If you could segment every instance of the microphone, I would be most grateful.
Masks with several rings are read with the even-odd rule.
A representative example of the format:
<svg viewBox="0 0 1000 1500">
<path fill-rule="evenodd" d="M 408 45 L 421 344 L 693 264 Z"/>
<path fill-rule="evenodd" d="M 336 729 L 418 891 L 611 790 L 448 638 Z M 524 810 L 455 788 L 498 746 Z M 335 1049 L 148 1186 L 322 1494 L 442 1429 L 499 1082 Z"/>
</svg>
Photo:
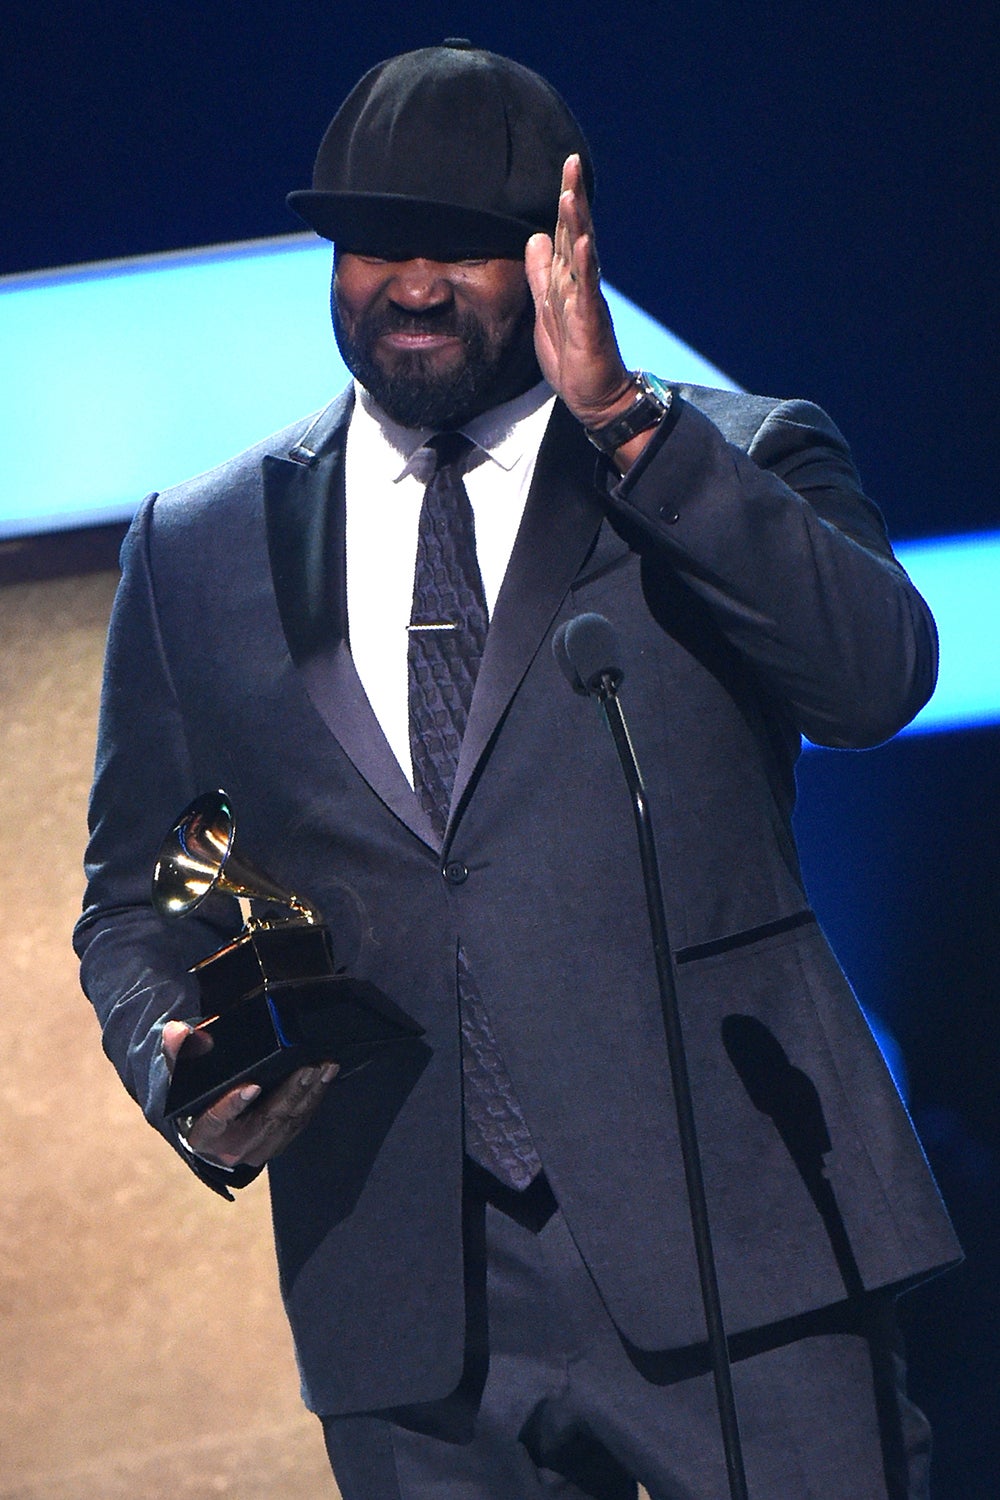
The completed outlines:
<svg viewBox="0 0 1000 1500">
<path fill-rule="evenodd" d="M 667 927 L 653 827 L 645 787 L 616 689 L 624 677 L 616 633 L 607 619 L 596 613 L 584 613 L 559 626 L 552 641 L 554 656 L 575 694 L 597 698 L 614 741 L 631 798 L 642 869 L 681 1150 L 719 1419 L 731 1500 L 748 1500 L 748 1491 L 704 1183 L 683 1034 Z"/>
<path fill-rule="evenodd" d="M 620 653 L 616 633 L 608 620 L 598 613 L 584 613 L 562 624 L 555 633 L 552 644 L 555 659 L 574 692 L 583 697 L 595 695 L 603 698 L 616 691 L 624 677 L 624 670 L 619 664 Z"/>
</svg>

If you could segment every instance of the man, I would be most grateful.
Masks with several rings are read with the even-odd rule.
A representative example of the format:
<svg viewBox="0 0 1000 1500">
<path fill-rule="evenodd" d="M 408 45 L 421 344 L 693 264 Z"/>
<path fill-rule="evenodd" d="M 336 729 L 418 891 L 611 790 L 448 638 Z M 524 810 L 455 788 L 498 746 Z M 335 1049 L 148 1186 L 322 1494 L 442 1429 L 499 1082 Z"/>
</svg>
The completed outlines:
<svg viewBox="0 0 1000 1500">
<path fill-rule="evenodd" d="M 895 1381 L 891 1307 L 894 1294 L 956 1258 L 958 1248 L 897 1094 L 803 895 L 790 827 L 799 737 L 854 748 L 886 740 L 927 700 L 935 675 L 935 632 L 829 419 L 811 405 L 659 384 L 625 370 L 602 293 L 589 207 L 593 174 L 581 130 L 547 83 L 510 61 L 453 41 L 381 63 L 354 88 L 320 145 L 312 189 L 289 200 L 336 248 L 333 325 L 356 386 L 324 412 L 141 508 L 129 538 L 111 632 L 92 815 L 88 900 L 76 940 L 109 1053 L 149 1117 L 206 1181 L 226 1192 L 268 1163 L 281 1279 L 309 1405 L 320 1415 L 345 1500 L 434 1495 L 510 1500 L 542 1495 L 720 1497 L 726 1481 L 635 835 L 610 739 L 593 704 L 569 692 L 549 647 L 556 626 L 587 610 L 606 614 L 621 636 L 630 727 L 650 787 L 751 1496 L 864 1500 L 925 1492 L 927 1429 Z M 364 1069 L 338 1078 L 334 1058 L 263 1096 L 254 1084 L 230 1092 L 180 1131 L 163 1119 L 168 1077 L 195 1008 L 187 967 L 218 947 L 224 932 L 205 916 L 170 927 L 150 910 L 148 877 L 164 831 L 192 796 L 218 785 L 233 800 L 244 852 L 322 911 L 342 960 L 425 1028 L 421 1045 L 384 1050 Z"/>
</svg>

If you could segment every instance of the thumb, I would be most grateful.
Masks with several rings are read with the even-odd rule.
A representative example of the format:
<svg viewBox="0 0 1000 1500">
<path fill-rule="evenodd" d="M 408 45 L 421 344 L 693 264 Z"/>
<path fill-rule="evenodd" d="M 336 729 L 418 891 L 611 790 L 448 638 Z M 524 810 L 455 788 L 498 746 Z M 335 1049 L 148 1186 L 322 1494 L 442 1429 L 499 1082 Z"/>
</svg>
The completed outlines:
<svg viewBox="0 0 1000 1500">
<path fill-rule="evenodd" d="M 552 239 L 549 235 L 539 232 L 529 237 L 525 249 L 525 271 L 529 287 L 537 310 L 541 308 L 548 293 L 554 252 Z"/>
<path fill-rule="evenodd" d="M 161 1037 L 162 1049 L 166 1059 L 168 1068 L 171 1072 L 183 1043 L 193 1029 L 183 1021 L 171 1020 L 164 1024 Z"/>
</svg>

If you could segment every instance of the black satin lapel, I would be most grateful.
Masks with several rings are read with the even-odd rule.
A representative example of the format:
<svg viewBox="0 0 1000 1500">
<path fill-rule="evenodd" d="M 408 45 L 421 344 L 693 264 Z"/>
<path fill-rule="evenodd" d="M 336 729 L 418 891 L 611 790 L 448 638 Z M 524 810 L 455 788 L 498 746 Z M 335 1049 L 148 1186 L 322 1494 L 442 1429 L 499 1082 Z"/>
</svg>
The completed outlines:
<svg viewBox="0 0 1000 1500">
<path fill-rule="evenodd" d="M 321 413 L 287 455 L 266 455 L 263 461 L 262 476 L 269 559 L 279 612 L 291 655 L 297 666 L 316 650 L 327 649 L 337 640 L 346 637 L 346 570 L 342 540 L 344 532 L 343 453 L 352 400 L 349 391 Z"/>
<path fill-rule="evenodd" d="M 263 459 L 264 504 L 272 578 L 282 624 L 293 660 L 299 667 L 312 653 L 329 648 L 346 635 L 346 611 L 343 546 L 334 544 L 333 530 L 341 518 L 340 452 L 336 452 L 309 465 L 269 455 Z"/>
<path fill-rule="evenodd" d="M 273 584 L 288 648 L 314 706 L 355 767 L 376 794 L 415 835 L 435 848 L 440 845 L 370 706 L 347 645 L 346 577 L 342 438 L 337 438 L 307 463 L 269 455 L 263 465 L 264 502 Z"/>
<path fill-rule="evenodd" d="M 457 813 L 479 761 L 522 678 L 540 646 L 547 646 L 557 613 L 592 548 L 605 512 L 595 484 L 596 455 L 575 419 L 558 401 L 542 444 L 528 500 L 490 626 L 457 769 L 453 813 Z"/>
</svg>

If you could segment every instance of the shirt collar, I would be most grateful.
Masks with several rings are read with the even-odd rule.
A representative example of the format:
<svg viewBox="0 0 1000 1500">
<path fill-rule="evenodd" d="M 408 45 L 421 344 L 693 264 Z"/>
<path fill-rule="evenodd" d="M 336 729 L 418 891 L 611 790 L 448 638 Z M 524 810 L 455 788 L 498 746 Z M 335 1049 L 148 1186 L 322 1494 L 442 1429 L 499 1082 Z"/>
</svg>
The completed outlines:
<svg viewBox="0 0 1000 1500">
<path fill-rule="evenodd" d="M 472 419 L 460 429 L 488 456 L 508 473 L 530 451 L 536 451 L 555 399 L 553 389 L 543 380 L 515 398 Z M 396 482 L 415 471 L 423 478 L 428 452 L 425 445 L 434 428 L 411 429 L 394 422 L 360 383 L 355 381 L 356 400 L 352 420 L 368 454 L 379 453 L 379 466 L 385 478 Z"/>
</svg>

